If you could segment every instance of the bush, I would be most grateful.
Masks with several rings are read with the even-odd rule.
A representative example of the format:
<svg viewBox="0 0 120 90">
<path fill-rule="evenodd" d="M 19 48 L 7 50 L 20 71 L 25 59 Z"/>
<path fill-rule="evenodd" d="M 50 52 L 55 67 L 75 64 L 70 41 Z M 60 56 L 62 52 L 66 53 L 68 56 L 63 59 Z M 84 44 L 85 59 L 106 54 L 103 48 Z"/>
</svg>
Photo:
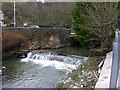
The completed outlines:
<svg viewBox="0 0 120 90">
<path fill-rule="evenodd" d="M 14 51 L 14 50 L 18 51 L 22 49 L 26 49 L 28 46 L 28 39 L 25 37 L 21 35 L 14 31 L 3 31 L 2 34 L 2 39 L 3 37 L 2 42 L 2 49 L 3 53 L 5 51 Z"/>
</svg>

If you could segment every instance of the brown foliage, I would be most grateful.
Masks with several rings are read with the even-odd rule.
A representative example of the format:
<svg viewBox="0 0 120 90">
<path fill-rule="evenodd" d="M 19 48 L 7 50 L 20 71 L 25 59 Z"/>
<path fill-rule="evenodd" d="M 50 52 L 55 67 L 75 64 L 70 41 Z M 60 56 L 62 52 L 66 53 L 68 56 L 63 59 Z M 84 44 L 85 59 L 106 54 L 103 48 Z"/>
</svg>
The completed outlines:
<svg viewBox="0 0 120 90">
<path fill-rule="evenodd" d="M 14 31 L 3 31 L 2 34 L 2 51 L 14 51 L 14 50 L 18 51 L 22 49 L 26 49 L 28 46 L 28 39 L 25 37 L 21 35 Z"/>
</svg>

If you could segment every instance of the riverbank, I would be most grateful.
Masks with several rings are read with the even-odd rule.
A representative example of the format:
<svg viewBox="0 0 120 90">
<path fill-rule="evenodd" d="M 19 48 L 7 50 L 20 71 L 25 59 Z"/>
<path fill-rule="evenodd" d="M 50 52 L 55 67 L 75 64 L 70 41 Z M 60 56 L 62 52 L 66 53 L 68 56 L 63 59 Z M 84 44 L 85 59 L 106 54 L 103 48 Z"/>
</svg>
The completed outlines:
<svg viewBox="0 0 120 90">
<path fill-rule="evenodd" d="M 55 32 L 54 31 L 49 33 L 48 31 L 42 31 L 42 33 L 38 32 L 40 31 L 34 30 L 36 31 L 26 31 L 29 33 L 26 33 L 23 31 L 19 33 L 17 32 L 10 31 L 9 33 L 6 30 L 5 34 L 3 31 L 3 39 L 4 45 L 3 50 L 7 51 L 8 55 L 7 55 L 7 54 L 3 52 L 3 55 L 6 55 L 6 56 L 4 56 L 9 58 L 8 56 L 9 55 L 10 57 L 15 55 L 16 53 L 16 56 L 21 56 L 20 54 L 23 49 L 24 51 L 24 49 L 29 51 L 30 50 L 34 52 L 36 52 L 49 51 L 46 49 L 52 50 L 56 52 L 60 52 L 58 53 L 64 55 L 67 53 L 70 55 L 75 55 L 84 56 L 86 55 L 90 57 L 89 58 L 86 63 L 81 64 L 78 68 L 72 71 L 72 73 L 70 73 L 57 85 L 56 86 L 56 87 L 61 88 L 83 88 L 85 87 L 94 88 L 99 76 L 98 69 L 98 64 L 106 57 L 104 56 L 106 52 L 103 53 L 103 52 L 99 50 L 97 51 L 93 51 L 90 53 L 89 54 L 87 50 L 81 51 L 80 49 L 76 48 L 76 50 L 70 49 L 69 48 L 65 49 L 63 48 L 62 52 L 57 49 L 60 48 L 67 45 L 65 44 L 70 42 L 66 42 L 67 36 L 66 39 L 61 36 L 57 36 Z M 85 54 L 79 54 L 77 53 L 82 53 L 85 52 Z M 6 42 L 9 43 L 7 45 L 6 47 Z M 46 36 L 47 32 L 49 34 Z M 38 35 L 35 37 L 36 33 Z M 9 53 L 11 50 L 11 54 Z M 19 42 L 17 41 L 18 39 L 19 41 Z M 26 46 L 25 48 L 23 47 Z M 6 34 L 7 32 L 8 34 Z M 7 46 L 7 50 L 6 48 Z M 73 48 L 75 48 L 74 46 Z M 92 55 L 90 56 L 88 55 Z M 9 37 L 11 38 L 8 38 Z M 19 38 L 16 38 L 17 37 Z M 57 37 L 59 38 L 56 38 Z M 58 42 L 60 43 L 57 43 Z M 63 53 L 60 53 L 61 52 Z"/>
<path fill-rule="evenodd" d="M 89 59 L 87 60 L 88 61 L 82 64 L 76 69 L 71 72 L 73 73 L 69 73 L 67 77 L 66 75 L 66 78 L 65 78 L 55 87 L 60 88 L 95 88 L 96 83 L 98 80 L 99 75 L 98 71 L 99 67 L 98 69 L 98 64 L 106 57 L 104 56 L 98 56 L 94 57 L 89 57 Z"/>
<path fill-rule="evenodd" d="M 69 40 L 69 38 L 68 38 L 70 34 L 69 33 L 66 29 L 52 29 L 48 30 L 30 29 L 28 30 L 5 30 L 2 32 L 2 36 L 3 40 L 2 41 L 2 55 L 3 53 L 2 57 L 4 58 L 7 57 L 22 56 L 24 53 L 27 54 L 29 50 L 30 51 L 44 49 L 52 49 L 56 48 L 55 49 L 70 45 Z"/>
<path fill-rule="evenodd" d="M 112 66 L 111 68 L 112 64 L 112 60 L 113 52 L 112 51 L 108 53 L 107 52 L 106 57 L 104 61 L 103 66 L 101 69 L 99 78 L 97 83 L 96 84 L 95 88 L 109 88 L 110 81 L 111 71 Z"/>
<path fill-rule="evenodd" d="M 100 68 L 102 68 L 103 64 L 103 62 L 102 64 L 100 67 L 98 67 L 101 62 L 102 62 L 105 60 L 106 56 L 106 55 L 109 51 L 108 52 L 105 48 L 105 50 L 97 49 L 91 49 L 89 55 L 87 62 L 84 62 L 86 63 L 80 65 L 76 70 L 72 70 L 74 71 L 67 76 L 55 87 L 60 88 L 95 88 L 95 86 L 99 78 L 100 72 L 99 74 Z"/>
</svg>

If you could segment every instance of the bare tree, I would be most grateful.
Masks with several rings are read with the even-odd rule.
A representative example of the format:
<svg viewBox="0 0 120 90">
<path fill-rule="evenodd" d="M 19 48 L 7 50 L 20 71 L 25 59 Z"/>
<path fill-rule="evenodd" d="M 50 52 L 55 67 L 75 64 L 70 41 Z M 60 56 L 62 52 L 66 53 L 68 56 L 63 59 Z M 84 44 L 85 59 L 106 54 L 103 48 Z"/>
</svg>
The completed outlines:
<svg viewBox="0 0 120 90">
<path fill-rule="evenodd" d="M 117 25 L 118 21 L 118 2 L 93 2 L 89 4 L 88 3 L 84 3 L 85 9 L 86 7 L 87 15 L 84 14 L 84 15 L 87 19 L 89 24 L 90 24 L 89 32 L 90 32 L 94 35 L 96 36 L 97 39 L 98 37 L 101 42 L 101 48 L 104 49 L 108 49 L 106 50 L 110 49 L 111 45 L 112 45 L 112 41 L 113 27 L 115 27 Z"/>
</svg>

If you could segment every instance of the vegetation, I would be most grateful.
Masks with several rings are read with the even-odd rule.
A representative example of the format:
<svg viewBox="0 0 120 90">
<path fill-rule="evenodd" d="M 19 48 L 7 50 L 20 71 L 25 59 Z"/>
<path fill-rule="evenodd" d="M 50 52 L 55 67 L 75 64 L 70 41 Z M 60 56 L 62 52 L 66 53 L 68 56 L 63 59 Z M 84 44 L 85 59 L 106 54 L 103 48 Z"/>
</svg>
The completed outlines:
<svg viewBox="0 0 120 90">
<path fill-rule="evenodd" d="M 25 37 L 21 35 L 14 31 L 3 31 L 2 34 L 2 39 L 3 37 L 2 44 L 2 50 L 3 52 L 10 51 L 20 51 L 18 50 L 23 49 L 27 48 L 28 43 L 28 39 Z"/>
<path fill-rule="evenodd" d="M 104 58 L 105 57 L 96 57 L 94 58 L 89 58 L 85 63 L 81 64 L 78 68 L 74 70 L 70 73 L 69 73 L 67 77 L 62 80 L 56 87 L 59 88 L 75 88 L 73 87 L 78 88 L 94 88 L 96 84 L 97 80 L 97 78 L 95 77 L 100 75 L 97 73 L 98 68 L 98 64 L 102 61 L 100 60 Z M 96 72 L 96 76 L 95 75 Z"/>
<path fill-rule="evenodd" d="M 120 24 L 120 0 L 118 3 L 118 17 L 119 21 L 118 22 L 118 27 Z"/>
<path fill-rule="evenodd" d="M 72 13 L 72 17 L 73 23 L 72 21 L 73 25 L 73 28 L 78 35 L 76 36 L 78 37 L 73 38 L 77 41 L 79 41 L 80 45 L 83 45 L 81 46 L 87 45 L 89 41 L 88 40 L 90 37 L 87 31 L 87 28 L 88 26 L 85 20 L 85 18 L 83 14 L 87 13 L 86 12 L 85 9 L 83 5 L 83 3 L 76 3 L 76 6 L 73 8 Z"/>
<path fill-rule="evenodd" d="M 111 50 L 111 47 L 113 39 L 112 36 L 113 38 L 113 32 L 114 34 L 113 28 L 117 25 L 118 21 L 118 3 L 116 2 L 117 3 L 109 2 L 102 2 L 98 3 L 92 2 L 87 3 L 85 2 L 79 2 L 79 3 L 77 2 L 75 7 L 72 11 L 73 24 L 73 28 L 78 35 L 79 36 L 75 37 L 75 40 L 79 41 L 81 45 L 85 45 L 87 44 L 91 46 L 92 44 L 94 45 L 98 46 L 97 45 L 100 44 L 101 49 L 106 50 Z M 96 42 L 98 42 L 98 44 L 96 45 Z"/>
<path fill-rule="evenodd" d="M 72 20 L 73 28 L 77 34 L 77 36 L 73 39 L 80 43 L 81 46 L 86 46 L 95 47 L 100 46 L 102 50 L 107 50 L 107 51 L 111 50 L 111 46 L 113 41 L 114 28 L 118 23 L 118 3 L 108 2 L 110 3 L 89 3 L 77 2 L 75 7 L 73 8 L 72 13 Z M 67 9 L 64 3 L 59 4 L 55 5 L 57 3 L 47 3 L 43 4 L 39 3 L 17 3 L 16 14 L 17 18 L 15 19 L 20 22 L 17 22 L 17 25 L 23 25 L 23 21 L 28 23 L 31 24 L 37 24 L 42 26 L 46 25 L 51 26 L 59 26 L 63 27 L 70 28 L 71 24 L 70 13 L 68 12 L 70 9 L 69 10 L 70 5 L 74 5 L 69 3 Z M 17 51 L 21 49 L 29 47 L 28 46 L 28 41 L 32 42 L 30 46 L 31 46 L 31 48 L 39 49 L 44 46 L 49 47 L 48 46 L 51 42 L 50 38 L 52 34 L 55 35 L 54 31 L 48 32 L 43 30 L 41 34 L 38 30 L 28 30 L 26 34 L 25 30 L 20 32 L 25 35 L 25 33 L 28 38 L 27 38 L 21 35 L 16 32 L 10 31 L 3 31 L 2 33 L 3 39 L 2 43 L 3 43 L 2 51 Z M 92 72 L 94 69 L 94 71 L 98 69 L 98 64 L 105 58 L 101 56 L 101 57 L 98 56 L 94 57 L 90 57 L 88 61 L 79 66 L 78 69 L 71 71 L 73 72 L 68 75 L 69 78 L 70 76 L 70 81 L 64 83 L 64 82 L 59 83 L 57 87 L 72 88 L 73 86 L 84 87 L 88 87 L 95 86 L 96 81 L 97 81 Z M 12 16 L 12 5 L 10 8 L 10 3 L 5 3 L 3 5 L 3 9 L 5 13 L 5 21 L 8 23 L 12 22 L 13 17 Z M 55 40 L 53 39 L 52 41 L 56 44 Z M 93 56 L 98 53 L 97 52 L 93 52 L 95 53 Z M 7 4 L 9 8 L 5 7 L 6 5 Z M 64 7 L 61 10 L 60 7 Z M 44 37 L 45 35 L 46 39 L 42 37 Z M 35 10 L 39 10 L 40 11 L 35 11 Z M 59 38 L 59 39 L 63 40 L 60 38 Z M 47 42 L 47 46 L 46 45 Z"/>
<path fill-rule="evenodd" d="M 56 2 L 52 3 L 54 2 L 50 3 L 52 2 L 44 3 L 44 4 L 40 2 L 16 2 L 16 17 L 17 21 L 16 19 L 17 26 L 23 26 L 23 23 L 28 23 L 28 25 L 33 25 L 35 24 L 41 26 L 53 26 L 57 27 L 61 26 L 66 27 L 71 26 L 71 25 L 70 21 L 71 23 L 70 11 L 71 9 L 74 5 L 74 3 L 69 3 L 71 2 L 65 3 L 60 2 L 58 3 Z M 3 2 L 2 4 L 2 8 L 5 15 L 5 23 L 8 24 L 12 23 L 13 21 L 13 3 L 9 2 Z"/>
</svg>

